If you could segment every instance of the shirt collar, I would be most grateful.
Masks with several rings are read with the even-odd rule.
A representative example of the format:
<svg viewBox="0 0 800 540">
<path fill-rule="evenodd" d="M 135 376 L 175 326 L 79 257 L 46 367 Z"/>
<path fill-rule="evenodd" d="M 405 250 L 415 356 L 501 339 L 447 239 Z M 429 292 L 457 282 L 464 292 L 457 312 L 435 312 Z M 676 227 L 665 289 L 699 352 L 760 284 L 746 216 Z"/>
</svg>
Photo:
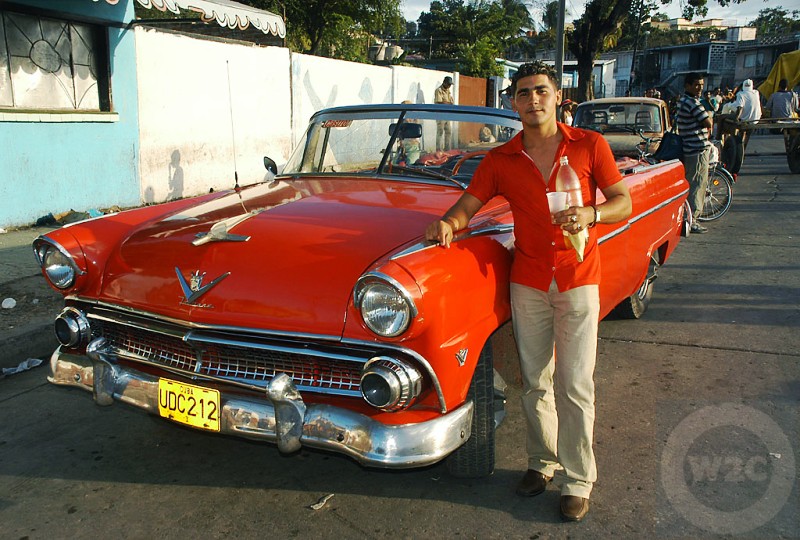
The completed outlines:
<svg viewBox="0 0 800 540">
<path fill-rule="evenodd" d="M 585 137 L 586 132 L 582 129 L 572 127 L 557 121 L 557 129 L 560 131 L 565 142 L 571 142 L 579 140 Z M 524 151 L 524 146 L 522 140 L 523 131 L 520 132 L 504 145 L 498 147 L 498 151 L 503 153 L 510 154 L 519 153 Z"/>
</svg>

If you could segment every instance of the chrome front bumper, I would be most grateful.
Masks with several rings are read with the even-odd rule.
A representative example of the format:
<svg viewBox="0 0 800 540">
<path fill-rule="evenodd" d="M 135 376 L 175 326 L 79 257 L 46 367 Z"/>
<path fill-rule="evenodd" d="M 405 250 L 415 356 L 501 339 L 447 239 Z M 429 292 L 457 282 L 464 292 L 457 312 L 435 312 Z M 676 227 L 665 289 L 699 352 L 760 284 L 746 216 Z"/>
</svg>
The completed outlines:
<svg viewBox="0 0 800 540">
<path fill-rule="evenodd" d="M 404 468 L 428 465 L 441 460 L 464 443 L 470 437 L 473 405 L 471 401 L 438 418 L 421 423 L 398 425 L 385 425 L 366 416 L 349 410 L 322 404 L 305 404 L 289 376 L 282 374 L 272 380 L 263 399 L 249 398 L 221 391 L 220 433 L 275 443 L 282 452 L 292 452 L 304 445 L 345 454 L 365 465 L 392 468 Z M 91 343 L 86 356 L 66 353 L 59 348 L 51 355 L 49 381 L 54 384 L 77 387 L 92 392 L 96 404 L 106 406 L 118 401 L 137 407 L 158 416 L 158 377 L 118 364 L 103 346 L 101 339 Z"/>
</svg>

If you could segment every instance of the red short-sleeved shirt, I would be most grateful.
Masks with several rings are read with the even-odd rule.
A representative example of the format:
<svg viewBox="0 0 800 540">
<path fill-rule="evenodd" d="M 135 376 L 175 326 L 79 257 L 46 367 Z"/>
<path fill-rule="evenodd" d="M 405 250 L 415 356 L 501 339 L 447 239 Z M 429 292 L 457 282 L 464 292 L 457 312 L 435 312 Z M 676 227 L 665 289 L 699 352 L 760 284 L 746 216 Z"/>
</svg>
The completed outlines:
<svg viewBox="0 0 800 540">
<path fill-rule="evenodd" d="M 521 133 L 507 143 L 490 151 L 478 167 L 467 192 L 485 203 L 495 196 L 503 196 L 509 203 L 514 217 L 515 229 L 515 256 L 511 273 L 511 282 L 547 291 L 554 276 L 559 290 L 564 291 L 584 285 L 600 284 L 600 260 L 598 252 L 596 229 L 589 229 L 589 241 L 585 249 L 583 262 L 578 262 L 575 252 L 559 226 L 551 224 L 546 193 L 555 190 L 556 166 L 546 183 L 532 159 L 525 153 Z M 561 156 L 566 155 L 581 181 L 584 206 L 595 205 L 597 187 L 604 189 L 623 179 L 607 141 L 598 133 L 570 127 L 558 122 L 563 139 L 558 148 L 554 163 L 558 163 Z"/>
</svg>

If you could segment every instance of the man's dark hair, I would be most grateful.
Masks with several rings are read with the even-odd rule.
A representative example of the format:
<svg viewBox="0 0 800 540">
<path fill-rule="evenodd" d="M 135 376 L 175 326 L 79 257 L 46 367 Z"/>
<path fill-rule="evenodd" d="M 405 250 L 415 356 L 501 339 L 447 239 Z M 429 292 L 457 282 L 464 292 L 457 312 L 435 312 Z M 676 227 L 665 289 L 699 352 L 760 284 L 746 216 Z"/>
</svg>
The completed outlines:
<svg viewBox="0 0 800 540">
<path fill-rule="evenodd" d="M 778 86 L 780 90 L 786 90 L 788 87 L 788 80 L 784 78 L 780 80 Z"/>
<path fill-rule="evenodd" d="M 517 82 L 522 78 L 535 75 L 546 75 L 551 81 L 557 90 L 560 89 L 560 81 L 559 81 L 554 67 L 537 60 L 532 62 L 522 64 L 514 74 L 512 78 L 509 94 L 513 97 L 516 92 Z"/>
<path fill-rule="evenodd" d="M 698 81 L 704 79 L 704 74 L 699 72 L 692 72 L 685 75 L 684 81 L 684 85 L 693 85 Z"/>
</svg>

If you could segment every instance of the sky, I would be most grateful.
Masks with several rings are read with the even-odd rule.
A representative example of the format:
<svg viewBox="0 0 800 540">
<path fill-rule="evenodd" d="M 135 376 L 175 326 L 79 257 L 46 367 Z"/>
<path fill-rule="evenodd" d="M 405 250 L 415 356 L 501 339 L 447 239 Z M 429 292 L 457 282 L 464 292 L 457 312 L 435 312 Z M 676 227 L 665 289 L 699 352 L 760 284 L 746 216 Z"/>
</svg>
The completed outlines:
<svg viewBox="0 0 800 540">
<path fill-rule="evenodd" d="M 768 8 L 780 8 L 790 12 L 795 0 L 775 0 L 768 2 L 761 0 L 746 0 L 739 4 L 732 3 L 723 9 L 715 0 L 708 0 L 708 10 L 707 19 L 714 18 L 728 21 L 735 20 L 737 25 L 742 26 L 756 18 L 760 10 Z M 430 0 L 403 0 L 403 12 L 406 20 L 416 21 L 422 11 L 429 11 Z M 585 0 L 566 0 L 567 18 L 568 22 L 580 16 L 584 10 Z M 673 18 L 681 17 L 681 4 L 686 0 L 673 0 L 668 6 L 660 6 L 659 12 L 666 13 L 668 17 Z M 535 21 L 537 12 L 532 10 Z"/>
</svg>

